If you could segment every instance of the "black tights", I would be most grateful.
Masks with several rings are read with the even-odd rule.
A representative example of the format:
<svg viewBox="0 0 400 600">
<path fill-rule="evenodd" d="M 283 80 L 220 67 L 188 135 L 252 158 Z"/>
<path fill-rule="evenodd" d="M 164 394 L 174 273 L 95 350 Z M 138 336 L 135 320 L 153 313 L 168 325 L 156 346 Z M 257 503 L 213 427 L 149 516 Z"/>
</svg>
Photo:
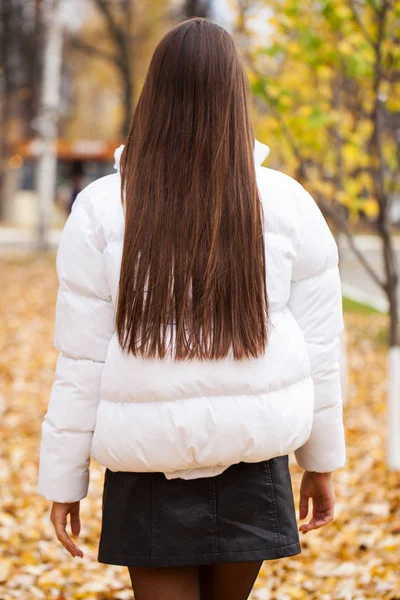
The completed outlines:
<svg viewBox="0 0 400 600">
<path fill-rule="evenodd" d="M 128 567 L 133 589 L 135 600 L 246 600 L 249 596 L 263 561 L 194 566 L 153 568 Z"/>
</svg>

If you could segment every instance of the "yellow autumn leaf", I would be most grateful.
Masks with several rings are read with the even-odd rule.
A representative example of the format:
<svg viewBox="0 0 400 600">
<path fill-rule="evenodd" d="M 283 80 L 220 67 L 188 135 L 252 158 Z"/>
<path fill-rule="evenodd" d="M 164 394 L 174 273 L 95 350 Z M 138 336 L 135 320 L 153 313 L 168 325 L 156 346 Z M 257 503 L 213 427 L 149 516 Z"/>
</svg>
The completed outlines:
<svg viewBox="0 0 400 600">
<path fill-rule="evenodd" d="M 373 218 L 376 217 L 379 211 L 378 203 L 374 200 L 364 200 L 362 203 L 362 208 L 364 212 L 369 218 Z"/>
<path fill-rule="evenodd" d="M 308 598 L 308 593 L 304 590 L 293 587 L 292 587 L 288 589 L 288 593 L 291 600 L 307 600 Z"/>
<path fill-rule="evenodd" d="M 351 16 L 351 11 L 347 5 L 343 3 L 340 3 L 339 5 L 335 7 L 335 10 L 338 16 L 339 16 L 343 19 L 349 19 Z"/>
<path fill-rule="evenodd" d="M 358 164 L 358 161 L 360 157 L 360 151 L 358 147 L 354 144 L 345 144 L 342 149 L 343 157 L 345 161 L 349 164 L 353 165 L 354 164 Z"/>
<path fill-rule="evenodd" d="M 354 49 L 353 45 L 346 39 L 346 38 L 339 42 L 338 47 L 339 51 L 343 54 L 346 55 L 350 55 L 353 53 Z"/>
<path fill-rule="evenodd" d="M 289 107 L 292 106 L 293 103 L 292 98 L 286 95 L 282 95 L 284 96 L 280 97 L 279 102 L 281 106 Z"/>
<path fill-rule="evenodd" d="M 288 52 L 292 54 L 296 54 L 301 53 L 302 49 L 300 45 L 298 43 L 294 41 L 290 41 L 287 45 L 286 48 Z"/>
<path fill-rule="evenodd" d="M 297 111 L 297 113 L 299 117 L 306 118 L 310 116 L 313 112 L 313 110 L 312 106 L 308 105 L 302 105 Z"/>
<path fill-rule="evenodd" d="M 280 89 L 279 87 L 272 84 L 267 84 L 265 88 L 268 95 L 270 97 L 273 99 L 275 99 L 279 97 L 280 93 Z"/>
<path fill-rule="evenodd" d="M 7 581 L 11 572 L 12 564 L 13 564 L 11 560 L 11 559 L 4 558 L 0 558 L 0 582 L 2 582 Z"/>
</svg>

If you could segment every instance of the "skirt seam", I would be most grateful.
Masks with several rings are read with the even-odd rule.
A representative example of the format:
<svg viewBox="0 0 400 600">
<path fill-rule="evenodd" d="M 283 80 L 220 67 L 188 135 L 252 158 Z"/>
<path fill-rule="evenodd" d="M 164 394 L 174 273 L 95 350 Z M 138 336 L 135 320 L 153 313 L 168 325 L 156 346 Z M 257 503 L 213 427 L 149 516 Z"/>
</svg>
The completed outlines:
<svg viewBox="0 0 400 600">
<path fill-rule="evenodd" d="M 214 553 L 217 554 L 219 553 L 219 546 L 218 527 L 217 518 L 218 512 L 217 514 L 216 495 L 216 483 L 215 478 L 212 478 L 211 483 L 212 498 L 213 512 L 213 527 L 214 549 L 215 547 Z"/>
<path fill-rule="evenodd" d="M 154 551 L 155 537 L 156 525 L 155 521 L 156 521 L 155 498 L 155 481 L 152 477 L 151 484 L 151 509 L 152 513 L 151 526 L 150 552 L 150 559 L 154 558 Z"/>
<path fill-rule="evenodd" d="M 271 487 L 272 497 L 273 501 L 274 513 L 275 520 L 277 527 L 276 529 L 279 542 L 282 546 L 283 541 L 282 537 L 281 532 L 280 522 L 278 513 L 275 490 L 272 475 L 271 466 L 269 460 L 265 463 L 264 463 L 267 473 Z"/>
</svg>

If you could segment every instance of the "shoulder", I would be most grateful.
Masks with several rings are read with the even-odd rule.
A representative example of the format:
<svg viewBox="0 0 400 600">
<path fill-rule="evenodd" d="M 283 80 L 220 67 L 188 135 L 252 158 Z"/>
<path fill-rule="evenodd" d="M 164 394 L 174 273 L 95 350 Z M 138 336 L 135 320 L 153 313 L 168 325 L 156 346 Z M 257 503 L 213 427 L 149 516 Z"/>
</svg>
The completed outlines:
<svg viewBox="0 0 400 600">
<path fill-rule="evenodd" d="M 257 183 L 263 202 L 278 200 L 280 205 L 287 204 L 291 209 L 296 210 L 307 209 L 310 201 L 314 202 L 307 190 L 296 180 L 290 176 L 280 171 L 274 169 L 258 166 L 256 169 Z"/>
<path fill-rule="evenodd" d="M 119 173 L 115 173 L 100 178 L 87 185 L 78 195 L 73 205 L 70 217 L 78 224 L 85 221 L 88 227 L 90 226 L 91 231 L 98 246 L 100 246 L 104 249 L 108 242 L 110 237 L 120 237 L 120 233 L 123 228 L 124 217 L 121 199 L 121 182 Z M 85 215 L 85 220 L 81 219 L 79 215 Z"/>
<path fill-rule="evenodd" d="M 113 206 L 113 201 L 120 200 L 120 186 L 121 186 L 119 172 L 96 179 L 92 182 L 82 189 L 78 195 L 74 203 L 73 208 L 80 205 L 90 213 L 91 212 L 95 213 L 99 209 Z"/>
<path fill-rule="evenodd" d="M 315 262 L 322 268 L 327 265 L 335 265 L 338 260 L 338 251 L 336 243 L 327 223 L 322 213 L 314 199 L 304 186 L 291 177 L 279 171 L 262 167 L 257 167 L 257 182 L 266 219 L 266 230 L 273 228 L 291 239 L 297 255 L 305 264 L 305 271 L 309 270 L 306 265 L 312 266 Z"/>
<path fill-rule="evenodd" d="M 307 228 L 310 221 L 319 223 L 326 230 L 328 226 L 315 200 L 303 185 L 293 178 L 286 174 L 276 170 L 263 167 L 257 167 L 257 182 L 263 205 L 267 212 L 270 210 L 277 210 L 285 214 L 287 218 L 293 222 L 297 229 Z"/>
<path fill-rule="evenodd" d="M 290 239 L 295 246 L 297 241 L 299 228 L 301 219 L 301 215 L 308 211 L 307 193 L 303 186 L 293 178 L 283 172 L 269 168 L 258 166 L 256 170 L 257 186 L 259 191 L 265 217 L 265 223 L 266 231 L 272 231 L 279 234 L 282 234 Z"/>
<path fill-rule="evenodd" d="M 274 169 L 262 166 L 256 166 L 256 170 L 257 180 L 261 185 L 266 184 L 273 186 L 277 186 L 280 188 L 284 188 L 288 190 L 294 190 L 302 185 L 290 176 L 281 171 Z"/>
</svg>

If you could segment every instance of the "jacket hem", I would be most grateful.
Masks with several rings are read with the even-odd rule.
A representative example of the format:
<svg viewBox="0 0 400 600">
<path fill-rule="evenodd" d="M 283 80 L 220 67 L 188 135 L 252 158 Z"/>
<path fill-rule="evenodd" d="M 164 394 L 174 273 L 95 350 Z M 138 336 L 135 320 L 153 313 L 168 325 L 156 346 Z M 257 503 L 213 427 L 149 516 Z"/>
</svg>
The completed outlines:
<svg viewBox="0 0 400 600">
<path fill-rule="evenodd" d="M 182 435 L 176 428 L 171 428 L 169 439 L 165 434 L 162 420 L 150 421 L 154 411 L 154 403 L 131 403 L 100 401 L 97 414 L 97 420 L 90 451 L 91 457 L 112 471 L 124 471 L 145 472 L 162 471 L 170 479 L 178 477 L 193 479 L 205 474 L 206 468 L 211 470 L 240 462 L 256 462 L 292 452 L 304 445 L 310 436 L 313 419 L 314 397 L 314 387 L 312 377 L 308 376 L 295 384 L 271 393 L 250 396 L 259 417 L 265 420 L 265 429 L 279 421 L 283 439 L 273 438 L 270 442 L 261 431 L 259 423 L 254 416 L 248 420 L 243 436 L 247 436 L 239 446 L 235 446 L 231 454 L 226 456 L 216 441 L 209 449 L 207 456 L 201 456 L 201 441 L 197 435 L 193 423 L 185 432 L 185 448 L 190 443 L 199 455 L 187 452 L 185 456 L 170 443 L 174 435 L 178 444 L 183 444 Z M 153 422 L 151 434 L 164 442 L 168 451 L 168 460 L 149 450 L 145 454 L 133 444 L 128 454 L 122 444 L 118 441 L 117 434 L 121 436 L 130 422 L 129 434 L 133 438 L 141 436 L 148 422 Z M 234 428 L 243 428 L 243 423 L 238 421 L 224 429 L 221 406 L 225 403 L 226 410 L 231 406 L 232 398 L 236 399 L 237 406 L 243 407 L 238 400 L 239 396 L 224 396 L 218 403 L 219 411 L 216 415 L 208 434 L 214 440 L 214 433 L 222 433 L 225 437 L 235 443 Z M 217 396 L 201 397 L 203 404 L 198 410 L 204 427 L 208 425 L 206 408 L 216 401 Z M 177 405 L 176 400 L 164 401 L 163 406 L 168 408 L 171 418 L 176 417 Z M 279 412 L 281 405 L 285 404 L 286 418 Z M 187 398 L 182 403 L 191 403 L 193 398 Z M 287 423 L 290 418 L 293 425 L 290 429 Z M 181 477 L 184 473 L 190 477 Z"/>
</svg>

